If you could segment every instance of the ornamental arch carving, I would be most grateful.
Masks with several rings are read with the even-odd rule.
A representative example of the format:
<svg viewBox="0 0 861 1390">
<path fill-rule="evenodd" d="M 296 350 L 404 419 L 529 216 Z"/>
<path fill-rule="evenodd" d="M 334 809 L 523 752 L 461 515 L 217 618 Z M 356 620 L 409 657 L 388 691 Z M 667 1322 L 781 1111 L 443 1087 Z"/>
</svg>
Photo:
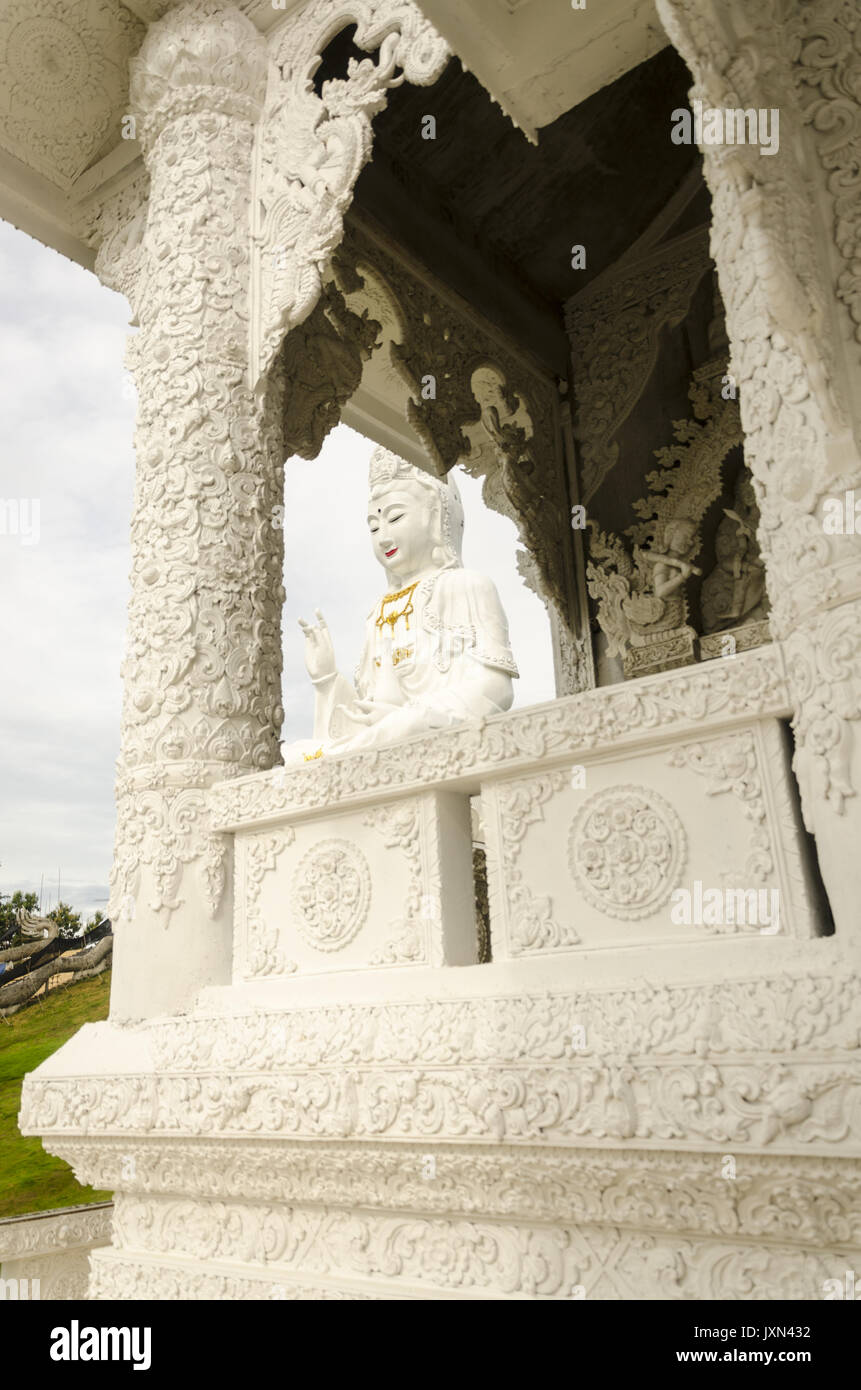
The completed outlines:
<svg viewBox="0 0 861 1390">
<path fill-rule="evenodd" d="M 325 351 L 329 374 L 303 391 L 293 385 L 286 435 L 312 448 L 312 458 L 361 382 L 361 395 L 403 415 L 405 443 L 394 444 L 421 466 L 430 465 L 441 475 L 457 464 L 482 481 L 485 504 L 516 523 L 524 549 L 517 558 L 521 576 L 548 607 L 567 671 L 560 694 L 591 685 L 589 639 L 580 635 L 582 623 L 577 602 L 563 454 L 561 411 L 556 381 L 521 355 L 473 311 L 352 213 L 343 240 L 332 255 L 331 276 L 325 283 L 320 301 L 308 320 L 287 337 L 284 353 L 302 352 L 304 343 L 318 343 L 318 321 L 327 320 Z M 306 423 L 316 413 L 317 420 L 309 435 Z"/>
<path fill-rule="evenodd" d="M 344 215 L 350 204 L 356 179 L 372 151 L 372 117 L 385 106 L 388 89 L 405 81 L 428 86 L 440 76 L 450 56 L 449 49 L 411 0 L 324 0 L 287 17 L 270 37 L 267 95 L 254 149 L 254 198 L 252 203 L 250 365 L 252 385 L 260 385 L 286 334 L 308 316 L 320 296 L 329 259 L 342 237 Z M 319 95 L 312 83 L 326 45 L 341 31 L 355 24 L 355 44 L 370 55 L 361 61 L 350 60 L 347 77 L 323 81 Z"/>
</svg>

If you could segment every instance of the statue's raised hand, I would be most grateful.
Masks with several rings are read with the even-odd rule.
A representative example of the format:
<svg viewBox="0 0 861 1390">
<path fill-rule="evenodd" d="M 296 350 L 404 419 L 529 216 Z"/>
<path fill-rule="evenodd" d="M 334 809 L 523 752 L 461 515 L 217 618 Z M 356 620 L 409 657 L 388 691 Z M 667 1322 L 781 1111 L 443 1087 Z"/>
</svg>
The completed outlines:
<svg viewBox="0 0 861 1390">
<path fill-rule="evenodd" d="M 315 608 L 315 615 L 318 621 L 316 625 L 311 625 L 299 618 L 299 624 L 305 635 L 305 657 L 306 667 L 312 682 L 318 683 L 335 675 L 337 670 L 332 640 L 324 618 L 320 610 Z"/>
</svg>

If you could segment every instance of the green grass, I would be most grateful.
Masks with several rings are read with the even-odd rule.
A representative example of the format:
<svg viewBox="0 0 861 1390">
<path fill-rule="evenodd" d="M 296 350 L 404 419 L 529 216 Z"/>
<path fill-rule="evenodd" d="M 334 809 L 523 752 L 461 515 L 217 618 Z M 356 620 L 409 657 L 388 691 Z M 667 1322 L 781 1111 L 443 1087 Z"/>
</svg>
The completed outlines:
<svg viewBox="0 0 861 1390">
<path fill-rule="evenodd" d="M 109 1004 L 110 970 L 100 975 L 57 990 L 5 1019 L 0 1018 L 0 1218 L 102 1200 L 112 1195 L 79 1185 L 66 1163 L 45 1153 L 39 1138 L 21 1136 L 17 1123 L 23 1077 L 64 1044 L 84 1023 L 107 1019 Z"/>
</svg>

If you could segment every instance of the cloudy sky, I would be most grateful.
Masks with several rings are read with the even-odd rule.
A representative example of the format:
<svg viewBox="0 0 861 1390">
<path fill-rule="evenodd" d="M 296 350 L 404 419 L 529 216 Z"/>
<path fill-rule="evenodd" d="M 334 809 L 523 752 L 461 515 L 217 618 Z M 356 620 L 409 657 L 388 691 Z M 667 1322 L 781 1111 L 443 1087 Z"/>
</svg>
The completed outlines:
<svg viewBox="0 0 861 1390">
<path fill-rule="evenodd" d="M 129 311 L 124 299 L 100 285 L 93 275 L 0 221 L 0 503 L 0 734 L 0 892 L 43 887 L 43 911 L 56 903 L 58 874 L 63 898 L 88 915 L 106 902 L 114 823 L 113 780 L 121 717 L 119 667 L 128 592 L 128 530 L 133 488 L 134 392 L 122 366 Z M 316 461 L 290 460 L 286 485 L 285 737 L 302 737 L 310 731 L 313 705 L 296 618 L 321 607 L 332 630 L 340 667 L 349 675 L 360 651 L 364 616 L 380 593 L 382 572 L 371 555 L 365 525 L 365 488 L 370 442 L 341 425 Z M 515 572 L 515 527 L 482 507 L 478 484 L 457 470 L 466 512 L 464 562 L 494 578 L 510 620 L 512 645 L 523 675 L 517 689 L 517 705 L 553 698 L 552 661 L 546 614 Z"/>
</svg>

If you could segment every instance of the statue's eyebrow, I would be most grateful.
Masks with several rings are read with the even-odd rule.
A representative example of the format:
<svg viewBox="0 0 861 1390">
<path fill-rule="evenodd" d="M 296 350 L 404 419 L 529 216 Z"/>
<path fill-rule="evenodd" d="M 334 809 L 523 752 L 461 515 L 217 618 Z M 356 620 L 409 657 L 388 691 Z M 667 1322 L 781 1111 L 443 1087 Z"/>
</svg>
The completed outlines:
<svg viewBox="0 0 861 1390">
<path fill-rule="evenodd" d="M 385 504 L 383 507 L 377 507 L 376 513 L 372 512 L 368 513 L 367 520 L 369 522 L 380 517 L 383 511 L 387 512 L 393 509 L 404 511 L 407 505 L 403 501 L 395 502 L 393 501 Z"/>
</svg>

